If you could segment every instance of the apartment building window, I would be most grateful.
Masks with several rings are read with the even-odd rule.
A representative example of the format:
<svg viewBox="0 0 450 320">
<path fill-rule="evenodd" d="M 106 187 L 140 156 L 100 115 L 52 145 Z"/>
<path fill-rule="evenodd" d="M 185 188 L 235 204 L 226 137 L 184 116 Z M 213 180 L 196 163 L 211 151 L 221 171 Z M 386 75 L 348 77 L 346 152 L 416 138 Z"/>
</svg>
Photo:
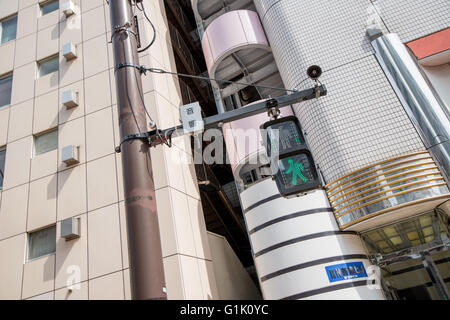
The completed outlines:
<svg viewBox="0 0 450 320">
<path fill-rule="evenodd" d="M 38 62 L 38 73 L 39 77 L 42 77 L 48 74 L 55 72 L 59 70 L 59 57 L 60 56 L 56 55 L 45 59 Z"/>
<path fill-rule="evenodd" d="M 3 186 L 4 175 L 4 171 L 6 155 L 6 149 L 4 148 L 0 148 L 0 190 L 2 190 Z"/>
<path fill-rule="evenodd" d="M 54 130 L 52 131 L 37 135 L 34 138 L 34 155 L 37 156 L 57 149 L 58 147 L 58 130 Z"/>
<path fill-rule="evenodd" d="M 54 254 L 56 251 L 56 225 L 33 232 L 28 233 L 28 260 L 31 260 L 48 255 Z"/>
<path fill-rule="evenodd" d="M 59 0 L 50 0 L 52 1 L 47 1 L 41 4 L 40 5 L 41 11 L 41 15 L 43 16 L 59 9 Z"/>
<path fill-rule="evenodd" d="M 11 73 L 6 75 L 0 76 L 0 108 L 4 106 L 10 105 L 11 100 L 12 82 L 13 78 Z"/>
<path fill-rule="evenodd" d="M 13 16 L 0 21 L 0 44 L 2 44 L 16 39 L 17 29 L 17 16 Z"/>
</svg>

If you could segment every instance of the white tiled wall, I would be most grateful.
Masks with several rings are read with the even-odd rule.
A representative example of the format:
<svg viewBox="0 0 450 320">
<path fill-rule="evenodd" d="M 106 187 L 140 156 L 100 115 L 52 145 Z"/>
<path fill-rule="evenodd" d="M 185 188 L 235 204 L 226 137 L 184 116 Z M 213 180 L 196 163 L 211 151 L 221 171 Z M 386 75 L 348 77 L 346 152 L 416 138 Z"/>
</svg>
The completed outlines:
<svg viewBox="0 0 450 320">
<path fill-rule="evenodd" d="M 328 182 L 367 165 L 403 154 L 425 149 L 423 144 L 375 58 L 374 53 L 366 34 L 367 23 L 374 4 L 369 0 L 330 1 L 324 0 L 307 1 L 287 0 L 254 0 L 274 53 L 275 58 L 286 87 L 291 88 L 306 88 L 312 85 L 310 80 L 305 81 L 307 67 L 314 64 L 320 65 L 325 72 L 320 80 L 327 86 L 329 96 L 295 106 L 295 110 L 305 131 L 314 156 Z M 382 27 L 385 31 L 396 32 L 406 41 L 437 31 L 449 25 L 449 2 L 444 0 L 415 1 L 378 0 L 374 2 L 381 15 Z"/>
</svg>

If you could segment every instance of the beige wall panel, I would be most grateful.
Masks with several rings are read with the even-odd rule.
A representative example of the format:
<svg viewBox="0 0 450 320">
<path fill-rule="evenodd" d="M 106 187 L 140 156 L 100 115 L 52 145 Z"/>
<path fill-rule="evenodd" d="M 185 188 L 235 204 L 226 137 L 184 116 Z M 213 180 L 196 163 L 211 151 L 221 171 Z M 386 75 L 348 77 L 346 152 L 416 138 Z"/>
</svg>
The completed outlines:
<svg viewBox="0 0 450 320">
<path fill-rule="evenodd" d="M 42 17 L 40 12 L 39 10 L 38 17 L 38 30 L 42 30 L 49 27 L 58 27 L 57 25 L 59 22 L 60 17 L 59 13 L 59 9 L 43 16 Z M 42 1 L 39 2 L 42 3 Z"/>
<path fill-rule="evenodd" d="M 87 41 L 83 42 L 84 56 L 84 74 L 86 78 L 94 75 L 108 69 L 107 46 L 106 35 L 101 35 L 101 36 L 91 39 Z"/>
<path fill-rule="evenodd" d="M 86 103 L 86 113 L 89 114 L 93 112 L 97 111 L 111 105 L 111 94 L 109 76 L 109 71 L 105 71 L 100 73 L 85 80 L 85 85 L 86 97 L 85 95 Z"/>
<path fill-rule="evenodd" d="M 117 271 L 122 269 L 122 258 L 120 232 L 119 214 L 118 205 L 116 204 L 88 213 L 88 235 L 89 239 L 88 243 L 89 261 L 89 278 L 93 278 Z"/>
<path fill-rule="evenodd" d="M 76 45 L 76 51 L 77 57 L 71 60 L 67 61 L 65 57 L 61 53 L 59 59 L 60 59 L 59 70 L 59 82 L 60 80 L 59 86 L 61 87 L 71 85 L 77 82 L 82 80 L 84 76 L 83 63 L 83 58 L 84 54 L 83 50 L 83 46 L 81 43 Z M 61 47 L 67 43 L 61 43 L 60 45 Z"/>
<path fill-rule="evenodd" d="M 34 33 L 16 40 L 16 46 L 15 53 L 14 64 L 16 68 L 32 62 L 36 61 L 36 53 L 37 35 L 38 34 Z"/>
<path fill-rule="evenodd" d="M 7 106 L 0 109 L 0 146 L 2 146 L 6 144 L 8 137 L 8 127 L 10 112 L 10 107 Z"/>
<path fill-rule="evenodd" d="M 56 174 L 34 181 L 30 183 L 27 228 L 28 231 L 40 228 L 52 224 L 56 222 L 56 209 L 57 203 L 56 199 L 57 183 L 57 175 Z"/>
<path fill-rule="evenodd" d="M 0 0 L 0 19 L 2 19 L 8 16 L 17 12 L 18 10 L 18 0 Z"/>
<path fill-rule="evenodd" d="M 216 234 L 208 232 L 208 236 L 211 248 L 215 276 L 219 293 L 220 299 L 229 300 L 252 300 L 261 298 L 256 286 L 245 269 L 225 238 Z"/>
<path fill-rule="evenodd" d="M 59 152 L 58 169 L 62 171 L 68 168 L 66 164 L 62 162 L 62 149 L 67 146 L 73 145 L 79 147 L 79 159 L 80 163 L 84 163 L 86 161 L 85 134 L 85 122 L 83 118 L 78 118 L 78 119 L 71 121 L 65 123 L 59 126 L 59 135 L 58 133 L 59 143 L 58 141 Z"/>
<path fill-rule="evenodd" d="M 35 260 L 26 262 L 24 268 L 23 285 L 22 298 L 24 299 L 44 293 L 54 290 L 54 281 L 55 259 L 55 255 L 50 255 Z"/>
<path fill-rule="evenodd" d="M 4 299 L 12 300 L 12 299 L 16 300 L 21 299 L 22 276 L 25 253 L 26 234 L 24 233 L 17 236 L 0 241 L 0 283 L 2 284 L 0 287 L 0 300 L 6 300 Z"/>
<path fill-rule="evenodd" d="M 88 210 L 91 211 L 110 204 L 118 202 L 116 173 L 115 160 L 115 153 L 88 163 L 87 168 L 88 203 Z"/>
<path fill-rule="evenodd" d="M 63 238 L 60 237 L 61 227 L 61 222 L 57 223 L 56 256 L 55 286 L 57 289 L 77 284 L 88 279 L 88 241 L 87 218 L 87 214 L 83 214 L 83 215 L 75 217 L 80 219 L 80 237 L 78 238 L 67 241 Z M 78 291 L 74 288 L 74 294 Z"/>
<path fill-rule="evenodd" d="M 79 283 L 79 288 L 75 286 L 73 287 L 71 292 L 68 288 L 62 288 L 55 291 L 55 300 L 88 300 L 88 283 L 87 281 L 80 284 Z"/>
<path fill-rule="evenodd" d="M 30 165 L 30 160 L 32 153 L 32 146 L 33 140 L 31 136 L 18 140 L 8 144 L 7 148 L 5 168 L 4 173 L 4 180 L 3 189 L 5 190 L 19 185 L 25 183 L 29 181 Z"/>
<path fill-rule="evenodd" d="M 34 114 L 34 118 L 33 133 L 37 134 L 55 127 L 58 125 L 58 107 L 59 101 L 58 90 L 56 90 L 40 96 L 36 98 L 35 103 Z M 51 77 L 53 75 L 48 75 L 43 78 Z M 38 82 L 44 79 L 42 78 L 36 81 Z"/>
<path fill-rule="evenodd" d="M 34 100 L 30 100 L 10 107 L 10 116 L 8 134 L 8 143 L 30 135 L 32 134 L 33 114 Z"/>
<path fill-rule="evenodd" d="M 48 57 L 54 55 L 59 52 L 59 25 L 55 25 L 48 28 L 42 30 L 37 33 L 37 61 Z"/>
<path fill-rule="evenodd" d="M 10 42 L 0 45 L 0 74 L 4 74 L 13 70 L 15 53 L 16 41 L 10 41 Z"/>
<path fill-rule="evenodd" d="M 30 63 L 15 69 L 13 76 L 13 82 L 11 100 L 11 104 L 17 104 L 24 101 L 34 98 L 35 83 L 36 67 L 36 62 Z"/>
<path fill-rule="evenodd" d="M 164 267 L 165 278 L 167 290 L 167 298 L 170 300 L 181 300 L 186 299 L 183 284 L 181 273 L 181 267 L 179 255 L 173 255 L 163 259 Z"/>
<path fill-rule="evenodd" d="M 58 71 L 51 73 L 44 76 L 36 79 L 36 93 L 35 91 L 36 96 L 40 96 L 47 93 L 51 91 L 57 91 L 59 84 L 59 71 Z"/>
<path fill-rule="evenodd" d="M 19 11 L 18 17 L 17 32 L 17 37 L 18 39 L 36 32 L 37 30 L 37 21 L 38 7 L 37 3 L 31 6 L 28 6 Z"/>
<path fill-rule="evenodd" d="M 123 273 L 124 272 L 120 271 L 115 273 L 98 278 L 89 281 L 89 300 L 122 300 L 125 298 L 124 293 L 123 277 Z"/>
<path fill-rule="evenodd" d="M 82 24 L 83 40 L 86 41 L 106 33 L 105 24 L 105 15 L 103 6 L 99 6 L 82 14 Z"/>
<path fill-rule="evenodd" d="M 33 157 L 31 161 L 31 181 L 35 180 L 48 175 L 56 173 L 57 171 L 58 150 L 52 150 L 54 151 L 47 152 Z"/>
<path fill-rule="evenodd" d="M 66 86 L 60 88 L 59 91 L 59 123 L 61 124 L 84 116 L 85 112 L 84 95 L 84 81 L 78 81 Z M 66 90 L 71 90 L 78 94 L 78 106 L 68 109 L 66 107 L 62 102 L 62 95 Z"/>
<path fill-rule="evenodd" d="M 58 173 L 58 198 L 57 219 L 61 220 L 87 212 L 86 195 L 86 165 L 80 165 Z"/>
</svg>

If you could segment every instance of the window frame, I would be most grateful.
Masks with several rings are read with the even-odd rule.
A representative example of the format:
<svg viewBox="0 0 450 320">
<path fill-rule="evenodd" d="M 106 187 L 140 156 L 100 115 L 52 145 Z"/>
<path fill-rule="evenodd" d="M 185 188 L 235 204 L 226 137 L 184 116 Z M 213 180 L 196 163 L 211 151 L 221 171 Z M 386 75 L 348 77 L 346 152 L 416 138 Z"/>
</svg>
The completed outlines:
<svg viewBox="0 0 450 320">
<path fill-rule="evenodd" d="M 0 81 L 4 80 L 8 78 L 11 78 L 11 87 L 10 92 L 9 103 L 4 105 L 0 105 L 0 109 L 7 107 L 11 105 L 12 92 L 13 78 L 13 72 L 11 72 L 1 75 L 0 76 Z"/>
<path fill-rule="evenodd" d="M 26 261 L 24 262 L 29 262 L 33 261 L 47 257 L 54 255 L 56 255 L 57 240 L 58 234 L 57 225 L 55 224 L 51 224 L 38 229 L 37 229 L 27 232 L 27 242 L 26 257 Z M 31 238 L 31 234 L 42 231 L 46 229 L 51 229 L 49 228 L 54 228 L 55 230 L 55 237 L 54 241 L 55 245 L 55 249 L 53 252 L 47 253 L 37 257 L 31 258 L 30 257 L 31 247 L 30 242 Z"/>
<path fill-rule="evenodd" d="M 6 163 L 6 150 L 7 150 L 6 146 L 2 146 L 1 148 L 0 146 L 0 153 L 4 152 L 5 154 L 5 159 L 3 165 L 3 170 L 1 164 L 0 167 L 2 177 L 0 177 L 1 179 L 0 187 L 0 191 L 3 190 L 4 178 L 5 170 L 4 170 Z"/>
<path fill-rule="evenodd" d="M 40 17 L 42 17 L 52 13 L 59 10 L 60 8 L 59 0 L 47 0 L 49 1 L 45 1 L 39 4 L 39 9 Z M 58 7 L 55 9 L 51 11 L 44 13 L 43 10 L 46 6 L 50 5 L 53 3 L 58 3 Z"/>
<path fill-rule="evenodd" d="M 17 14 L 13 14 L 0 20 L 0 46 L 12 42 L 10 41 L 15 41 L 17 38 L 17 32 L 18 16 Z M 15 27 L 16 30 L 15 31 L 14 39 L 13 39 L 3 42 L 3 23 L 8 21 L 12 20 L 14 19 L 16 20 Z"/>
<path fill-rule="evenodd" d="M 53 151 L 58 149 L 59 147 L 59 132 L 58 127 L 56 127 L 39 133 L 34 135 L 33 136 L 33 158 L 39 156 Z M 36 140 L 43 136 L 53 133 L 54 132 L 56 132 L 56 148 L 42 153 L 36 154 L 36 144 L 37 146 Z"/>
<path fill-rule="evenodd" d="M 37 79 L 41 78 L 59 71 L 60 66 L 59 61 L 59 53 L 56 54 L 40 60 L 36 62 L 37 66 Z M 41 75 L 41 69 L 42 65 L 51 61 L 55 59 L 56 60 L 58 64 L 58 68 L 54 71 Z"/>
</svg>

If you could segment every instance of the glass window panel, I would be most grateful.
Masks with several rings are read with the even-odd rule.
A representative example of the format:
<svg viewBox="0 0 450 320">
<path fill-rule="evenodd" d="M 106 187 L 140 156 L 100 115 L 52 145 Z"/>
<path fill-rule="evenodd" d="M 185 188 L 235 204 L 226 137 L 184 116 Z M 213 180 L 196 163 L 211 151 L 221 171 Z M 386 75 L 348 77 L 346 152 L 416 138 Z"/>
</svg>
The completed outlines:
<svg viewBox="0 0 450 320">
<path fill-rule="evenodd" d="M 376 232 L 374 232 L 368 235 L 371 240 L 375 242 L 378 241 L 382 240 L 380 235 Z"/>
<path fill-rule="evenodd" d="M 58 56 L 54 56 L 54 57 L 44 60 L 38 63 L 39 73 L 39 77 L 42 77 L 48 74 L 58 71 L 59 67 L 59 58 Z"/>
<path fill-rule="evenodd" d="M 45 15 L 59 9 L 59 0 L 55 0 L 57 1 L 49 1 L 42 4 L 41 5 L 41 11 L 42 15 Z"/>
<path fill-rule="evenodd" d="M 12 75 L 11 75 L 1 78 L 0 79 L 0 107 L 4 106 L 9 105 L 11 101 L 12 81 Z"/>
<path fill-rule="evenodd" d="M 398 236 L 390 238 L 390 241 L 393 243 L 391 244 L 398 245 L 402 243 L 402 241 L 401 237 Z"/>
<path fill-rule="evenodd" d="M 3 150 L 0 150 L 0 189 L 2 189 L 3 185 L 4 174 L 4 170 L 6 154 L 6 150 L 5 149 L 1 149 Z"/>
<path fill-rule="evenodd" d="M 429 216 L 423 216 L 425 217 L 420 217 L 420 223 L 422 227 L 424 227 L 430 225 L 431 225 L 432 221 L 431 217 Z"/>
<path fill-rule="evenodd" d="M 1 44 L 8 42 L 16 39 L 17 27 L 17 16 L 15 16 L 15 17 L 7 19 L 1 22 Z"/>
<path fill-rule="evenodd" d="M 424 236 L 427 236 L 434 235 L 434 231 L 432 226 L 429 227 L 425 228 L 424 228 L 422 232 L 423 232 Z"/>
<path fill-rule="evenodd" d="M 411 232 L 407 233 L 407 236 L 409 240 L 415 240 L 419 239 L 418 232 L 414 231 L 415 232 Z"/>
<path fill-rule="evenodd" d="M 395 229 L 396 228 L 391 227 L 387 227 L 383 230 L 385 234 L 389 237 L 391 237 L 397 235 L 397 233 Z"/>
<path fill-rule="evenodd" d="M 28 259 L 34 259 L 38 258 L 42 256 L 48 255 L 56 252 L 56 226 L 51 226 L 53 227 L 46 228 L 29 234 L 29 240 L 28 245 L 29 243 L 28 254 Z"/>
<path fill-rule="evenodd" d="M 41 154 L 55 150 L 58 148 L 58 132 L 59 131 L 55 130 L 35 137 L 35 154 L 36 156 Z"/>
<path fill-rule="evenodd" d="M 380 241 L 376 243 L 378 247 L 382 249 L 390 246 L 388 244 L 386 241 Z"/>
</svg>

